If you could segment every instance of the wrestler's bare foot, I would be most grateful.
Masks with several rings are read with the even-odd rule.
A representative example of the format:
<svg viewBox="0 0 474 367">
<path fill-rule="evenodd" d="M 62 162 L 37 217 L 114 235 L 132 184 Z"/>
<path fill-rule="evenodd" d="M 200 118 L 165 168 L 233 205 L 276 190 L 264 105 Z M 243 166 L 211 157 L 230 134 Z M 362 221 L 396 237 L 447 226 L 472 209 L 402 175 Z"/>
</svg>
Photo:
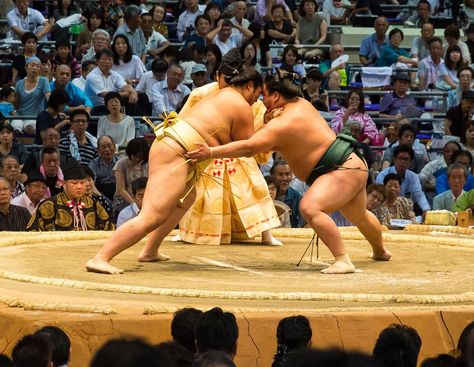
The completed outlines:
<svg viewBox="0 0 474 367">
<path fill-rule="evenodd" d="M 380 261 L 386 261 L 390 260 L 391 256 L 392 256 L 391 252 L 387 250 L 384 247 L 383 251 L 373 251 L 372 255 L 371 256 L 372 259 Z"/>
<path fill-rule="evenodd" d="M 261 240 L 262 245 L 281 246 L 283 245 L 283 243 L 272 236 L 270 230 L 269 230 L 262 232 L 262 242 Z"/>
<path fill-rule="evenodd" d="M 151 262 L 166 261 L 170 259 L 171 258 L 167 255 L 163 253 L 159 252 L 155 253 L 157 254 L 151 254 L 141 253 L 138 257 L 138 261 L 141 262 Z"/>
<path fill-rule="evenodd" d="M 111 265 L 106 261 L 94 258 L 91 258 L 86 264 L 86 270 L 89 272 L 93 272 L 107 274 L 120 274 L 124 273 L 124 271 Z"/>
<path fill-rule="evenodd" d="M 336 257 L 336 261 L 330 266 L 322 270 L 321 269 L 321 273 L 326 274 L 339 274 L 354 273 L 355 271 L 355 267 L 352 263 L 348 255 L 341 255 L 343 256 L 338 256 Z"/>
</svg>

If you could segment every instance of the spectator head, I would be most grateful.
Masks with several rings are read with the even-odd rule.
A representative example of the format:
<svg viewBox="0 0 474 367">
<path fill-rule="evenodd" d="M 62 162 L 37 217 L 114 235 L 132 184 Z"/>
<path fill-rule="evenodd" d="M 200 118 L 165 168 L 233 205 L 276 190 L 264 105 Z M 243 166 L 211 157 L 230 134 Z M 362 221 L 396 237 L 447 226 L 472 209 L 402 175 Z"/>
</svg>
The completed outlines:
<svg viewBox="0 0 474 367">
<path fill-rule="evenodd" d="M 179 343 L 172 341 L 166 341 L 168 342 L 163 342 L 157 345 L 155 348 L 159 353 L 166 355 L 177 365 L 175 366 L 184 367 L 191 367 L 194 359 L 195 359 L 195 355 Z"/>
<path fill-rule="evenodd" d="M 214 25 L 217 21 L 218 21 L 221 16 L 221 9 L 219 4 L 215 1 L 210 1 L 207 5 L 204 11 L 204 15 L 205 14 L 210 18 Z"/>
<path fill-rule="evenodd" d="M 115 115 L 120 113 L 122 109 L 121 97 L 120 93 L 116 92 L 112 91 L 114 92 L 109 92 L 105 95 L 104 99 L 104 103 L 109 113 Z"/>
<path fill-rule="evenodd" d="M 376 18 L 374 25 L 374 27 L 376 35 L 380 37 L 385 36 L 389 26 L 389 23 L 386 17 L 382 16 L 380 16 Z"/>
<path fill-rule="evenodd" d="M 410 165 L 414 158 L 414 151 L 411 146 L 405 145 L 399 145 L 394 149 L 393 156 L 393 163 L 397 173 L 403 176 L 406 171 Z"/>
<path fill-rule="evenodd" d="M 164 61 L 165 61 L 170 65 L 176 64 L 179 60 L 179 52 L 178 48 L 172 45 L 167 45 L 163 50 L 160 55 Z"/>
<path fill-rule="evenodd" d="M 278 365 L 282 365 L 287 358 L 289 354 L 292 354 L 298 350 L 310 347 L 312 335 L 312 330 L 309 321 L 306 317 L 300 315 L 298 316 L 292 316 L 281 319 L 278 325 L 276 334 L 277 338 L 277 351 L 274 357 L 275 363 Z"/>
<path fill-rule="evenodd" d="M 471 85 L 474 78 L 474 71 L 471 67 L 467 66 L 464 66 L 459 69 L 457 73 L 457 76 L 459 80 L 459 86 L 462 91 L 468 89 Z"/>
<path fill-rule="evenodd" d="M 124 12 L 124 18 L 125 22 L 132 32 L 136 30 L 140 26 L 141 22 L 141 12 L 140 8 L 136 5 L 131 5 L 127 6 Z"/>
<path fill-rule="evenodd" d="M 198 8 L 198 0 L 184 0 L 184 4 L 187 10 L 191 12 L 193 12 L 197 10 Z"/>
<path fill-rule="evenodd" d="M 385 176 L 383 181 L 385 192 L 386 198 L 393 200 L 399 196 L 400 196 L 401 180 L 401 179 L 399 175 L 395 173 L 390 173 Z"/>
<path fill-rule="evenodd" d="M 456 365 L 456 358 L 450 355 L 446 354 L 441 354 L 435 357 L 425 359 L 420 365 L 420 367 L 455 367 Z"/>
<path fill-rule="evenodd" d="M 104 22 L 104 13 L 102 9 L 97 7 L 93 7 L 89 9 L 89 13 L 87 19 L 87 24 L 89 31 L 93 33 L 96 30 L 103 26 Z"/>
<path fill-rule="evenodd" d="M 474 364 L 474 321 L 468 324 L 463 330 L 459 338 L 457 346 L 457 350 L 459 354 L 458 360 L 459 366 L 463 366 L 472 367 Z"/>
<path fill-rule="evenodd" d="M 206 15 L 204 14 L 196 17 L 195 24 L 195 28 L 197 33 L 202 36 L 207 35 L 210 29 L 211 22 L 210 18 Z"/>
<path fill-rule="evenodd" d="M 466 64 L 463 58 L 462 57 L 462 53 L 460 48 L 457 44 L 453 46 L 449 46 L 446 51 L 445 56 L 445 64 L 448 69 L 453 70 L 458 70 L 462 67 L 466 66 Z"/>
<path fill-rule="evenodd" d="M 15 367 L 14 363 L 13 362 L 9 357 L 3 354 L 0 354 L 0 367 Z"/>
<path fill-rule="evenodd" d="M 61 64 L 56 67 L 56 79 L 55 84 L 60 87 L 63 88 L 71 81 L 71 71 L 70 67 L 66 64 Z"/>
<path fill-rule="evenodd" d="M 264 93 L 263 102 L 267 108 L 275 108 L 278 103 L 281 103 L 281 99 L 291 100 L 301 95 L 300 79 L 297 74 L 288 72 L 280 69 L 277 69 L 275 73 L 265 79 L 265 83 L 263 91 Z"/>
<path fill-rule="evenodd" d="M 205 64 L 206 62 L 205 56 L 206 52 L 206 47 L 202 45 L 197 44 L 193 44 L 191 47 L 191 48 L 193 52 L 193 59 L 196 63 L 201 64 Z"/>
<path fill-rule="evenodd" d="M 49 55 L 42 51 L 38 53 L 38 57 L 40 61 L 40 68 L 39 75 L 48 78 L 51 82 L 52 77 L 51 72 L 52 67 Z"/>
<path fill-rule="evenodd" d="M 290 183 L 292 179 L 292 173 L 289 166 L 287 161 L 281 160 L 276 160 L 270 170 L 271 176 L 275 179 L 277 188 L 280 195 L 284 194 L 288 190 Z"/>
<path fill-rule="evenodd" d="M 446 143 L 443 148 L 443 157 L 448 167 L 452 162 L 452 157 L 453 153 L 457 151 L 462 149 L 461 145 L 456 141 L 453 140 Z"/>
<path fill-rule="evenodd" d="M 428 41 L 433 37 L 434 33 L 434 25 L 432 24 L 433 23 L 427 22 L 423 24 L 421 28 L 421 36 L 423 40 Z"/>
<path fill-rule="evenodd" d="M 468 169 L 464 164 L 458 163 L 454 163 L 449 166 L 448 171 L 448 182 L 450 187 L 453 192 L 458 194 L 462 192 L 463 188 L 467 181 L 468 173 Z"/>
<path fill-rule="evenodd" d="M 397 95 L 401 96 L 405 95 L 408 91 L 410 87 L 410 84 L 411 80 L 410 75 L 406 72 L 397 72 L 394 76 L 393 78 L 394 82 L 394 90 Z"/>
<path fill-rule="evenodd" d="M 168 69 L 168 64 L 165 60 L 161 59 L 156 59 L 152 62 L 151 69 L 156 80 L 161 81 L 165 80 L 166 76 L 166 73 Z"/>
<path fill-rule="evenodd" d="M 49 129 L 41 130 L 40 134 L 44 148 L 48 147 L 52 147 L 57 148 L 59 145 L 60 135 L 58 131 L 56 129 L 52 128 L 47 128 Z"/>
<path fill-rule="evenodd" d="M 237 1 L 235 2 L 234 3 L 234 9 L 233 14 L 236 19 L 239 20 L 246 18 L 248 7 L 247 9 L 247 5 L 245 1 Z"/>
<path fill-rule="evenodd" d="M 398 48 L 401 44 L 404 38 L 404 35 L 401 29 L 397 28 L 393 28 L 389 33 L 389 38 L 390 44 L 394 47 Z"/>
<path fill-rule="evenodd" d="M 274 4 L 272 7 L 271 11 L 272 19 L 275 22 L 279 22 L 285 19 L 285 12 L 286 10 L 283 4 Z"/>
<path fill-rule="evenodd" d="M 110 47 L 110 39 L 111 41 L 110 35 L 106 30 L 99 28 L 92 33 L 92 44 L 97 55 L 97 52 Z M 98 59 L 98 57 L 96 54 L 96 59 Z"/>
<path fill-rule="evenodd" d="M 97 62 L 94 60 L 87 60 L 82 63 L 81 70 L 82 77 L 85 79 L 90 72 L 97 67 Z"/>
<path fill-rule="evenodd" d="M 232 33 L 233 24 L 232 23 L 229 19 L 225 18 L 222 21 L 222 25 L 218 35 L 219 40 L 224 43 L 227 42 L 230 37 Z"/>
<path fill-rule="evenodd" d="M 302 0 L 300 4 L 298 9 L 298 13 L 303 17 L 307 17 L 305 16 L 311 17 L 314 15 L 318 8 L 317 2 L 314 0 Z"/>
<path fill-rule="evenodd" d="M 213 350 L 208 350 L 197 357 L 192 363 L 192 367 L 237 367 L 227 353 L 223 351 Z"/>
<path fill-rule="evenodd" d="M 420 0 L 417 5 L 417 14 L 419 18 L 423 21 L 427 21 L 429 19 L 431 11 L 431 5 L 429 1 L 427 0 Z"/>
<path fill-rule="evenodd" d="M 323 350 L 311 349 L 305 349 L 298 352 L 291 356 L 283 366 L 284 367 L 305 367 L 310 366 L 339 367 L 379 367 L 372 357 L 368 355 L 356 352 L 348 352 L 335 348 Z"/>
<path fill-rule="evenodd" d="M 205 65 L 201 64 L 195 64 L 192 68 L 191 74 L 191 78 L 195 87 L 200 87 L 206 84 L 207 78 L 207 69 Z"/>
<path fill-rule="evenodd" d="M 318 68 L 310 68 L 306 76 L 307 83 L 311 90 L 318 90 L 324 78 L 323 75 Z"/>
<path fill-rule="evenodd" d="M 265 181 L 266 181 L 269 193 L 272 200 L 276 200 L 277 192 L 277 187 L 276 180 L 271 176 L 264 176 Z"/>
<path fill-rule="evenodd" d="M 472 155 L 469 151 L 465 150 L 461 150 L 454 152 L 452 155 L 452 163 L 461 163 L 465 165 L 470 172 L 470 168 L 471 169 L 473 160 Z"/>
<path fill-rule="evenodd" d="M 13 155 L 8 155 L 1 158 L 1 166 L 0 164 L 1 172 L 1 176 L 5 178 L 9 183 L 15 183 L 19 180 L 20 176 L 20 167 L 19 162 L 17 157 Z"/>
<path fill-rule="evenodd" d="M 392 324 L 381 332 L 374 346 L 373 355 L 376 360 L 382 365 L 388 367 L 417 367 L 417 361 L 422 342 L 420 337 L 415 329 L 405 325 L 396 324 Z"/>
<path fill-rule="evenodd" d="M 11 196 L 10 185 L 8 181 L 3 177 L 0 176 L 0 205 L 5 206 L 3 205 L 8 205 L 10 204 Z"/>
<path fill-rule="evenodd" d="M 112 45 L 113 58 L 116 65 L 119 65 L 120 60 L 126 63 L 130 62 L 132 58 L 133 54 L 131 45 L 127 36 L 122 34 L 119 34 L 114 37 Z"/>
<path fill-rule="evenodd" d="M 41 165 L 44 169 L 45 173 L 47 177 L 53 177 L 57 176 L 58 171 L 60 163 L 59 150 L 55 147 L 49 146 L 51 147 L 45 147 L 41 150 L 40 155 Z"/>
<path fill-rule="evenodd" d="M 0 145 L 8 146 L 12 144 L 13 140 L 14 130 L 12 126 L 6 121 L 1 121 L 0 124 Z"/>
<path fill-rule="evenodd" d="M 296 63 L 298 58 L 298 52 L 297 48 L 293 45 L 288 45 L 283 49 L 282 60 L 282 64 L 285 66 L 291 66 L 290 70 L 292 71 L 293 67 Z"/>
<path fill-rule="evenodd" d="M 330 59 L 333 61 L 344 54 L 344 49 L 342 45 L 337 43 L 331 45 L 329 53 L 330 55 Z"/>
<path fill-rule="evenodd" d="M 98 154 L 101 158 L 103 160 L 106 162 L 112 162 L 113 158 L 115 154 L 115 143 L 112 137 L 108 135 L 103 135 L 99 138 L 98 139 L 97 143 L 98 149 Z"/>
<path fill-rule="evenodd" d="M 95 176 L 94 172 L 87 166 L 82 168 L 85 174 L 85 189 L 84 193 L 86 197 L 87 196 L 91 197 L 94 191 L 95 183 L 94 185 Z"/>
<path fill-rule="evenodd" d="M 357 111 L 361 113 L 365 112 L 364 98 L 365 98 L 363 93 L 361 89 L 352 89 L 354 90 L 350 90 L 346 97 L 345 102 L 345 107 L 347 108 L 352 105 L 357 105 Z"/>
<path fill-rule="evenodd" d="M 153 18 L 151 13 L 142 13 L 141 16 L 141 24 L 140 26 L 143 32 L 148 35 L 149 33 L 150 35 L 152 34 L 154 30 L 153 25 Z"/>
<path fill-rule="evenodd" d="M 0 95 L 1 100 L 9 103 L 13 104 L 15 100 L 16 93 L 14 88 L 6 86 L 2 87 Z M 1 117 L 0 121 L 3 121 L 3 115 L 2 118 Z"/>
<path fill-rule="evenodd" d="M 462 92 L 460 106 L 463 112 L 467 113 L 471 110 L 474 105 L 474 90 L 471 89 L 467 89 Z"/>
<path fill-rule="evenodd" d="M 474 142 L 474 120 L 469 120 L 465 123 L 464 128 L 464 133 L 461 137 L 461 142 L 465 145 L 467 141 L 468 142 L 470 147 Z"/>
<path fill-rule="evenodd" d="M 39 76 L 42 62 L 41 62 L 40 58 L 36 57 L 31 57 L 26 60 L 26 71 L 27 77 L 32 78 Z"/>
<path fill-rule="evenodd" d="M 87 129 L 90 119 L 89 113 L 86 110 L 82 109 L 76 109 L 71 112 L 69 116 L 70 121 L 71 125 L 71 129 L 77 137 L 78 136 L 83 136 L 85 133 Z"/>
<path fill-rule="evenodd" d="M 76 163 L 71 163 L 68 167 L 64 169 L 64 184 L 63 188 L 65 192 L 69 199 L 74 200 L 80 200 L 85 194 L 87 183 L 84 168 L 80 166 Z"/>
<path fill-rule="evenodd" d="M 59 112 L 63 112 L 69 102 L 69 96 L 67 92 L 63 89 L 55 89 L 51 94 L 49 99 L 48 102 L 48 107 L 59 113 Z M 62 65 L 60 66 L 64 66 L 66 65 Z"/>
<path fill-rule="evenodd" d="M 22 35 L 21 40 L 21 42 L 23 46 L 25 52 L 32 53 L 36 53 L 37 46 L 38 42 L 38 38 L 37 37 L 34 33 L 30 32 L 26 32 Z"/>
<path fill-rule="evenodd" d="M 36 205 L 37 204 L 46 197 L 48 186 L 47 188 L 47 183 L 45 178 L 39 173 L 34 172 L 29 174 L 28 178 L 25 182 L 25 190 L 26 194 L 31 201 Z"/>
<path fill-rule="evenodd" d="M 142 205 L 146 187 L 148 179 L 147 177 L 139 177 L 132 182 L 132 191 L 135 202 L 138 208 L 141 210 Z"/>
<path fill-rule="evenodd" d="M 50 367 L 52 359 L 52 350 L 47 340 L 43 336 L 37 335 L 26 335 L 16 344 L 12 352 L 12 358 L 16 367 Z"/>
<path fill-rule="evenodd" d="M 182 67 L 176 64 L 172 64 L 169 68 L 167 72 L 167 81 L 168 87 L 170 90 L 174 90 L 179 86 L 177 85 L 181 84 L 184 78 L 184 72 Z"/>
<path fill-rule="evenodd" d="M 212 349 L 226 352 L 233 360 L 237 350 L 238 328 L 234 314 L 229 312 L 225 312 L 220 308 L 216 307 L 204 313 L 197 322 L 196 327 L 196 344 L 197 352 L 200 354 Z"/>
<path fill-rule="evenodd" d="M 203 313 L 202 311 L 194 308 L 184 308 L 175 312 L 173 318 L 171 325 L 171 333 L 174 341 L 179 343 L 192 353 L 196 353 L 196 349 L 195 338 L 196 340 L 195 331 L 197 322 Z"/>
<path fill-rule="evenodd" d="M 251 40 L 247 40 L 247 41 L 243 43 L 239 50 L 241 55 L 242 59 L 245 60 L 246 65 L 249 65 L 246 63 L 250 63 L 250 65 L 255 66 L 257 61 L 257 50 L 255 46 L 252 42 Z"/>
<path fill-rule="evenodd" d="M 379 184 L 372 184 L 367 187 L 367 203 L 366 205 L 368 210 L 373 210 L 381 205 L 385 200 L 386 196 L 384 186 Z"/>
<path fill-rule="evenodd" d="M 150 10 L 150 14 L 152 14 L 153 22 L 156 24 L 160 24 L 163 20 L 165 16 L 165 10 L 163 6 L 159 5 L 154 5 Z"/>
<path fill-rule="evenodd" d="M 148 144 L 144 138 L 133 138 L 128 144 L 125 152 L 127 156 L 132 162 L 135 166 L 137 164 L 144 163 L 143 164 L 148 162 L 149 154 L 150 149 Z"/>
<path fill-rule="evenodd" d="M 30 1 L 28 0 L 14 0 L 14 3 L 20 14 L 26 14 L 27 12 L 28 7 L 30 3 Z"/>
<path fill-rule="evenodd" d="M 441 59 L 442 53 L 442 48 L 443 44 L 441 39 L 438 37 L 432 37 L 428 42 L 428 46 L 431 58 L 436 62 Z"/>
<path fill-rule="evenodd" d="M 217 75 L 218 70 L 220 67 L 222 59 L 222 54 L 218 46 L 214 44 L 211 44 L 206 46 L 205 51 L 205 55 L 207 62 L 207 64 L 212 66 L 212 69 L 210 71 L 210 77 L 213 79 L 219 79 Z M 219 69 L 219 74 L 221 74 L 220 70 Z"/>
<path fill-rule="evenodd" d="M 402 125 L 401 125 L 398 131 L 399 144 L 402 145 L 407 145 L 411 147 L 413 146 L 416 136 L 416 131 L 415 129 L 412 125 L 404 124 Z"/>
<path fill-rule="evenodd" d="M 69 361 L 71 344 L 70 340 L 67 334 L 61 329 L 57 327 L 53 326 L 45 326 L 36 332 L 35 335 L 40 335 L 45 336 L 45 338 L 49 343 L 51 347 L 52 351 L 52 357 L 53 367 L 57 367 L 66 365 Z"/>
<path fill-rule="evenodd" d="M 155 366 L 163 366 L 176 367 L 176 365 L 166 356 L 156 350 L 155 348 L 141 340 L 137 339 L 133 339 L 129 340 L 125 339 L 113 339 L 104 344 L 96 353 L 92 359 L 89 367 L 132 367 Z"/>
<path fill-rule="evenodd" d="M 65 60 L 69 61 L 71 55 L 70 54 L 71 50 L 70 49 L 70 43 L 68 39 L 64 37 L 63 37 L 56 40 L 55 47 L 58 56 L 60 60 Z"/>
<path fill-rule="evenodd" d="M 103 73 L 108 74 L 112 68 L 114 59 L 114 53 L 109 49 L 104 49 L 96 53 L 97 64 L 99 68 Z"/>
<path fill-rule="evenodd" d="M 449 46 L 457 45 L 460 38 L 460 31 L 458 27 L 454 24 L 449 24 L 446 28 L 444 32 L 444 36 Z"/>
</svg>

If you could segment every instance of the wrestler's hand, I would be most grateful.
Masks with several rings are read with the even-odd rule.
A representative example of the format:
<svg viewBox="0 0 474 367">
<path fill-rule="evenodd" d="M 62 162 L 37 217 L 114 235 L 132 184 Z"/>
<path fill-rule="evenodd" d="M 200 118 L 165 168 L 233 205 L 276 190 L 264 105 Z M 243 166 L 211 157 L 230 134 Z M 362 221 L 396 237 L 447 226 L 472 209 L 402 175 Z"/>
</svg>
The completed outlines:
<svg viewBox="0 0 474 367">
<path fill-rule="evenodd" d="M 191 151 L 190 151 L 185 154 L 185 158 L 193 160 L 191 161 L 195 163 L 211 158 L 211 154 L 212 150 L 207 144 L 203 143 L 195 143 L 198 147 L 198 149 Z"/>
<path fill-rule="evenodd" d="M 281 108 L 277 108 L 270 111 L 267 110 L 265 113 L 264 118 L 264 123 L 268 123 L 271 120 L 279 116 L 283 111 L 283 107 L 279 107 Z"/>
</svg>

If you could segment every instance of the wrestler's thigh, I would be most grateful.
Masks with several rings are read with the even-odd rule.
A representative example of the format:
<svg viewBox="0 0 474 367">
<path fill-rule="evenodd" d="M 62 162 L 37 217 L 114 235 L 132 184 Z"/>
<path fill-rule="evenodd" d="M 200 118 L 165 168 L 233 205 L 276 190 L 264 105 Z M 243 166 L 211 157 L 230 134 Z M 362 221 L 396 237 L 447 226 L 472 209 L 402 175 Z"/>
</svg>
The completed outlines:
<svg viewBox="0 0 474 367">
<path fill-rule="evenodd" d="M 351 200 L 340 209 L 341 213 L 350 221 L 355 224 L 367 217 L 366 216 L 367 212 L 366 206 L 367 196 L 365 187 L 363 187 Z"/>
</svg>

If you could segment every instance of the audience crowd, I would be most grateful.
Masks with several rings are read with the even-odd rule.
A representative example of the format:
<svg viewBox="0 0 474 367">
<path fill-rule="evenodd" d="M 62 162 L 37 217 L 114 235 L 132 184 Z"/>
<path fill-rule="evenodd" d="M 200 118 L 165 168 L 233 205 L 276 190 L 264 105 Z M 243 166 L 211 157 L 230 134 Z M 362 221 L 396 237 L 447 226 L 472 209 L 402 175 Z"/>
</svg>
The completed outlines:
<svg viewBox="0 0 474 367">
<path fill-rule="evenodd" d="M 90 361 L 89 367 L 141 367 L 145 366 L 188 367 L 236 367 L 234 360 L 238 352 L 239 328 L 234 314 L 216 307 L 204 312 L 194 308 L 183 308 L 176 312 L 171 323 L 172 340 L 153 345 L 139 338 L 124 338 L 110 339 L 97 350 Z M 271 367 L 417 367 L 422 340 L 416 329 L 404 324 L 392 324 L 381 331 L 372 349 L 372 353 L 365 353 L 334 348 L 320 349 L 312 347 L 312 340 L 322 337 L 317 330 L 313 331 L 309 321 L 304 315 L 284 317 L 279 321 L 276 331 L 276 350 Z M 55 326 L 45 326 L 32 334 L 23 336 L 15 345 L 10 356 L 0 354 L 0 367 L 66 367 L 70 361 L 71 351 L 71 341 L 66 332 Z M 460 335 L 455 349 L 420 361 L 420 367 L 472 367 L 474 363 L 474 322 L 470 322 L 464 329 Z"/>
</svg>

